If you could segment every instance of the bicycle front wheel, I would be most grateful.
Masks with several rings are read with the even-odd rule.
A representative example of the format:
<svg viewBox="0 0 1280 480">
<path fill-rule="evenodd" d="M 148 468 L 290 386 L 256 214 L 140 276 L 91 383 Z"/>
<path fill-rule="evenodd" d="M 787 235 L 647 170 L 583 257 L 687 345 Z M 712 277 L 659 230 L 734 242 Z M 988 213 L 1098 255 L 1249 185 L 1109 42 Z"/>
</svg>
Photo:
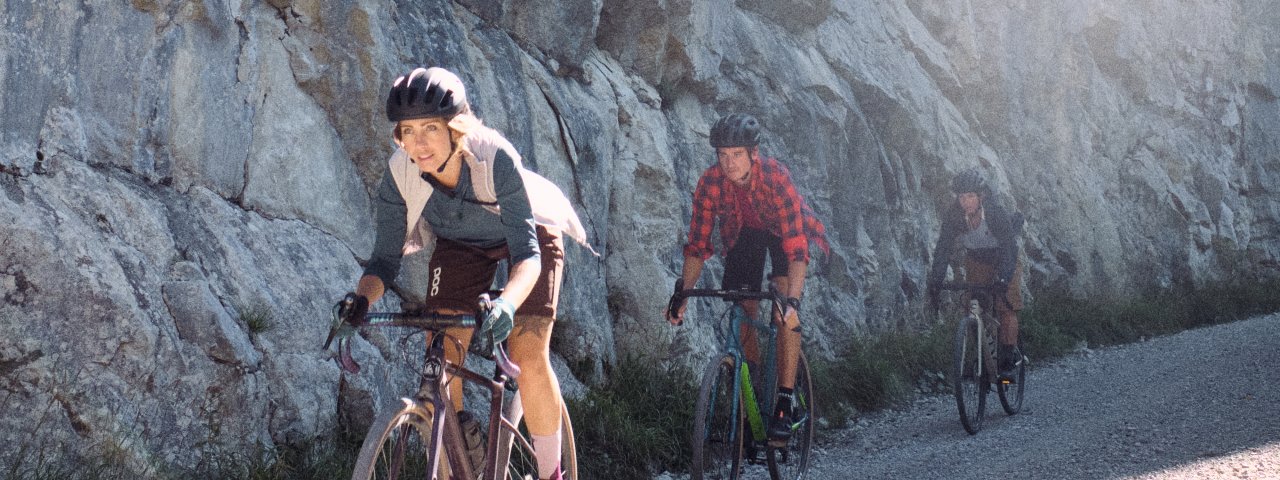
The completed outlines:
<svg viewBox="0 0 1280 480">
<path fill-rule="evenodd" d="M 431 445 L 430 441 L 432 416 L 427 410 L 415 404 L 409 404 L 399 409 L 388 410 L 379 414 L 371 426 L 363 442 L 351 480 L 390 480 L 414 478 L 432 478 L 428 452 Z"/>
<path fill-rule="evenodd" d="M 768 448 L 767 461 L 771 477 L 775 480 L 796 480 L 803 479 L 806 473 L 814 431 L 813 425 L 816 414 L 813 389 L 807 359 L 801 351 L 798 364 L 794 389 L 795 403 L 792 434 L 785 447 L 772 447 Z"/>
<path fill-rule="evenodd" d="M 1014 415 L 1020 412 L 1023 402 L 1023 395 L 1025 387 L 1027 365 L 1028 361 L 1026 357 L 1021 336 L 1019 336 L 1017 349 L 1018 361 L 1013 377 L 1014 384 L 1007 384 L 1002 382 L 997 385 L 997 392 L 1003 408 L 1008 415 Z"/>
<path fill-rule="evenodd" d="M 692 480 L 726 480 L 739 478 L 742 457 L 744 430 L 744 414 L 737 388 L 737 363 L 733 355 L 725 354 L 709 363 L 704 373 L 696 407 L 692 440 Z"/>
<path fill-rule="evenodd" d="M 958 323 L 954 341 L 953 364 L 953 388 L 962 425 L 968 433 L 975 434 L 980 430 L 985 412 L 986 394 L 988 390 L 988 384 L 982 363 L 984 342 L 980 337 L 977 323 L 973 317 L 965 316 Z"/>
<path fill-rule="evenodd" d="M 499 442 L 505 442 L 506 448 L 500 443 L 500 454 L 505 451 L 507 458 L 504 478 L 511 480 L 523 480 L 527 478 L 539 478 L 537 470 L 537 462 L 530 440 L 518 430 L 504 424 L 502 428 L 502 437 Z M 562 403 L 561 412 L 561 452 L 560 463 L 563 476 L 566 480 L 579 480 L 576 453 L 576 445 L 571 420 L 566 406 Z M 519 423 L 520 418 L 515 418 L 515 423 Z M 512 402 L 519 402 L 517 398 Z"/>
</svg>

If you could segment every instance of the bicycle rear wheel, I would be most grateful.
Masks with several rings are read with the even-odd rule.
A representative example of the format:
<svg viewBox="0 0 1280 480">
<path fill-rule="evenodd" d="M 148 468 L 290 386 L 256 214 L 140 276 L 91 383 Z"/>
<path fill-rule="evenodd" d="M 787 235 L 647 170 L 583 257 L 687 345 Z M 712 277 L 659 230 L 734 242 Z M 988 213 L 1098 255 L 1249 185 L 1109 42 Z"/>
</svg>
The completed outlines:
<svg viewBox="0 0 1280 480">
<path fill-rule="evenodd" d="M 742 457 L 744 429 L 744 415 L 737 389 L 737 363 L 733 355 L 725 354 L 712 360 L 704 372 L 696 406 L 692 442 L 692 480 L 726 480 L 739 478 Z"/>
<path fill-rule="evenodd" d="M 775 480 L 796 480 L 803 479 L 806 473 L 814 431 L 813 423 L 816 415 L 814 394 L 807 359 L 801 351 L 798 364 L 794 389 L 795 400 L 794 421 L 792 435 L 785 447 L 769 447 L 767 453 L 767 461 L 771 478 Z"/>
<path fill-rule="evenodd" d="M 429 474 L 431 470 L 427 453 L 431 445 L 430 441 L 432 417 L 428 411 L 415 404 L 410 404 L 398 409 L 388 410 L 379 414 L 371 426 L 363 442 L 352 476 L 352 480 L 390 480 L 414 478 L 432 478 Z"/>
<path fill-rule="evenodd" d="M 953 364 L 953 374 L 954 392 L 962 425 L 969 434 L 976 434 L 981 428 L 985 412 L 986 396 L 989 384 L 982 363 L 984 342 L 979 336 L 977 321 L 972 316 L 965 316 L 958 323 L 954 341 Z"/>
<path fill-rule="evenodd" d="M 1024 352 L 1021 336 L 1019 336 L 1017 354 L 1021 356 L 1014 372 L 1014 384 L 999 383 L 997 386 L 997 392 L 1003 408 L 1008 415 L 1014 415 L 1020 412 L 1023 402 L 1023 397 L 1025 386 L 1026 370 L 1028 362 Z"/>
<path fill-rule="evenodd" d="M 539 479 L 536 458 L 529 437 L 520 430 L 513 430 L 507 425 L 503 425 L 501 441 L 510 444 L 507 464 L 505 469 L 506 473 L 505 478 L 511 480 L 522 480 L 526 478 Z M 562 403 L 561 412 L 561 434 L 562 440 L 560 461 L 562 473 L 566 480 L 579 480 L 576 455 L 576 447 L 571 420 L 566 407 Z M 518 424 L 521 418 L 514 418 L 513 422 Z M 498 450 L 502 451 L 503 446 L 501 443 Z M 519 402 L 517 398 L 512 402 Z"/>
</svg>

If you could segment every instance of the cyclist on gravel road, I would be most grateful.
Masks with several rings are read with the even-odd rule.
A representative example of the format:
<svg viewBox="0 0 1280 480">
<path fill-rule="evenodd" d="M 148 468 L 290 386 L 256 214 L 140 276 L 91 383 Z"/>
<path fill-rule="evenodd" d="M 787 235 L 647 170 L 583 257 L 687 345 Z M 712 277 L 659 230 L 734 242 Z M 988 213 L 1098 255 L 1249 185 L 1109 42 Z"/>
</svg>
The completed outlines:
<svg viewBox="0 0 1280 480">
<path fill-rule="evenodd" d="M 802 341 L 799 309 L 809 258 L 808 242 L 813 241 L 829 254 L 824 226 L 796 190 L 787 168 L 773 158 L 762 157 L 758 148 L 761 125 L 753 116 L 734 113 L 721 119 L 710 130 L 710 145 L 715 148 L 718 161 L 702 174 L 693 196 L 693 209 L 681 278 L 677 279 L 677 290 L 695 287 L 705 262 L 713 254 L 712 233 L 717 219 L 725 247 L 723 288 L 761 291 L 766 251 L 771 260 L 770 279 L 788 299 L 783 316 L 774 320 L 782 325 L 777 334 L 778 355 L 777 362 L 778 379 L 777 406 L 771 417 L 768 432 L 770 440 L 785 440 L 791 435 L 793 390 Z M 744 350 L 748 359 L 758 363 L 760 357 L 753 330 L 744 324 L 742 335 Z M 683 321 L 685 306 L 681 305 L 677 312 L 666 312 L 667 320 L 675 326 Z M 758 302 L 744 302 L 743 308 L 753 317 L 758 316 Z"/>
<path fill-rule="evenodd" d="M 976 170 L 966 170 L 952 179 L 951 188 L 957 199 L 943 215 L 941 230 L 934 252 L 933 260 L 927 284 L 930 305 L 938 305 L 939 285 L 945 277 L 948 264 L 956 246 L 963 246 L 965 250 L 964 262 L 965 282 L 980 284 L 994 284 L 998 290 L 1004 291 L 1007 301 L 997 298 L 994 307 L 1002 326 L 999 330 L 999 375 L 1002 380 L 1012 380 L 1017 361 L 1021 356 L 1016 351 L 1018 335 L 1018 311 L 1022 309 L 1020 263 L 1016 236 L 1021 227 L 1021 215 L 1011 214 L 996 202 L 983 176 Z"/>
<path fill-rule="evenodd" d="M 375 196 L 376 234 L 373 253 L 355 291 L 354 307 L 341 313 L 351 323 L 362 321 L 370 303 L 376 302 L 399 274 L 402 257 L 435 241 L 428 268 L 429 277 L 425 308 L 446 313 L 475 313 L 479 297 L 492 285 L 499 260 L 508 259 L 511 268 L 502 294 L 482 307 L 483 323 L 475 332 L 491 335 L 495 343 L 509 338 L 510 359 L 522 369 L 520 396 L 526 411 L 526 423 L 534 444 L 540 478 L 560 479 L 561 392 L 548 357 L 564 263 L 561 234 L 567 234 L 585 245 L 585 232 L 573 208 L 556 185 L 522 167 L 520 154 L 499 132 L 487 127 L 472 113 L 462 81 L 454 74 L 442 68 L 418 68 L 395 80 L 386 101 L 386 117 L 395 124 L 392 136 L 398 148 L 391 157 Z M 450 382 L 451 395 L 457 409 L 462 410 L 462 382 Z M 473 334 L 468 328 L 448 331 L 466 345 Z M 451 362 L 460 362 L 461 353 L 448 349 L 446 355 Z"/>
</svg>

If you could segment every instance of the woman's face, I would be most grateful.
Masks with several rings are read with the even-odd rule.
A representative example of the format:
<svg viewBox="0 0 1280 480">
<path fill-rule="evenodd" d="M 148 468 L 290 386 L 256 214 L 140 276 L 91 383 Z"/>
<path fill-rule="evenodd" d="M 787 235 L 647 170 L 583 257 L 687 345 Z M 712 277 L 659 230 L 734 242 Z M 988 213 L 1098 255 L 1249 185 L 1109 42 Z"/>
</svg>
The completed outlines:
<svg viewBox="0 0 1280 480">
<path fill-rule="evenodd" d="M 750 181 L 752 150 L 746 147 L 724 147 L 716 149 L 718 162 L 721 168 L 729 179 L 734 183 L 738 185 L 745 185 Z"/>
<path fill-rule="evenodd" d="M 978 193 L 972 192 L 965 192 L 957 195 L 958 202 L 964 211 L 966 215 L 974 215 L 981 206 L 981 198 Z"/>
<path fill-rule="evenodd" d="M 451 132 L 445 119 L 441 118 L 426 118 L 401 121 L 397 126 L 400 137 L 397 143 L 404 150 L 423 172 L 434 172 L 443 163 L 447 160 L 452 153 L 452 143 Z"/>
</svg>

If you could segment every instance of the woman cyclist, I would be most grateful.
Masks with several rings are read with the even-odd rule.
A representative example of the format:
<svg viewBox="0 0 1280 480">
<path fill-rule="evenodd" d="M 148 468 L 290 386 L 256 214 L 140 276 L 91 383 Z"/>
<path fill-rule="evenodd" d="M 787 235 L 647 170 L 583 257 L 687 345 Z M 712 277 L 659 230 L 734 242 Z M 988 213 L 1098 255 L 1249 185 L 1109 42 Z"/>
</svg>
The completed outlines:
<svg viewBox="0 0 1280 480">
<path fill-rule="evenodd" d="M 491 335 L 495 343 L 507 340 L 511 360 L 522 370 L 520 396 L 526 410 L 526 422 L 537 457 L 539 478 L 561 479 L 561 392 L 548 357 L 564 263 L 561 234 L 567 234 L 583 243 L 586 237 L 580 221 L 561 191 L 545 179 L 522 168 L 520 155 L 500 133 L 486 126 L 472 113 L 464 87 L 458 76 L 442 68 L 418 68 L 396 79 L 385 102 L 388 121 L 394 122 L 393 139 L 398 148 L 389 161 L 375 197 L 376 231 L 373 254 L 355 290 L 353 306 L 343 312 L 344 319 L 357 324 L 399 273 L 402 256 L 421 249 L 434 234 L 435 244 L 429 262 L 425 308 L 445 313 L 471 313 L 494 280 L 499 260 L 508 259 L 511 266 L 501 295 L 483 305 L 481 326 L 475 332 Z M 456 410 L 462 410 L 462 382 L 449 383 Z M 446 333 L 468 345 L 473 330 L 455 329 Z M 460 362 L 462 352 L 446 351 L 449 361 Z"/>
</svg>

